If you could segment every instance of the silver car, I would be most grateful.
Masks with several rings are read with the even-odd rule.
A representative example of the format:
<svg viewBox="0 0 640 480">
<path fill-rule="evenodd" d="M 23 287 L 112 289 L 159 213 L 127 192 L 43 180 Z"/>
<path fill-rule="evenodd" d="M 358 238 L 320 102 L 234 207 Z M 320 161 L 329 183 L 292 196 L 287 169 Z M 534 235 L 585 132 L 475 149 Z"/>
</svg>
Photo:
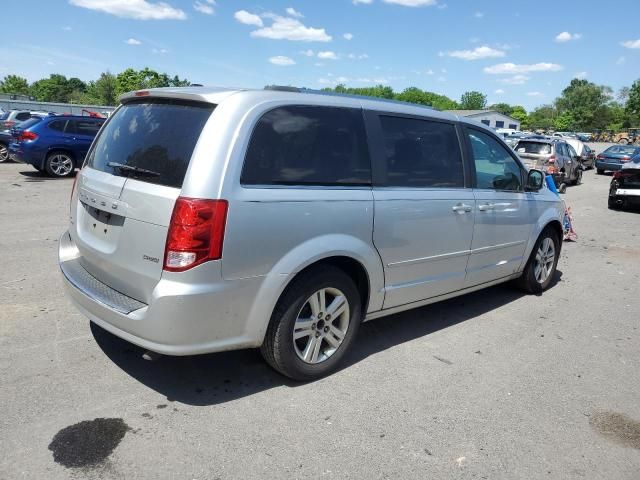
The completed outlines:
<svg viewBox="0 0 640 480">
<path fill-rule="evenodd" d="M 90 320 L 116 335 L 155 353 L 185 355 L 260 347 L 267 362 L 283 374 L 298 380 L 314 379 L 335 369 L 354 341 L 361 322 L 421 306 L 514 279 L 528 292 L 541 292 L 550 285 L 561 250 L 563 208 L 560 199 L 546 187 L 542 171 L 527 171 L 515 153 L 484 125 L 417 105 L 287 88 L 236 90 L 195 87 L 141 91 L 127 94 L 97 136 L 76 179 L 71 200 L 70 225 L 60 240 L 59 260 L 69 297 Z"/>
</svg>

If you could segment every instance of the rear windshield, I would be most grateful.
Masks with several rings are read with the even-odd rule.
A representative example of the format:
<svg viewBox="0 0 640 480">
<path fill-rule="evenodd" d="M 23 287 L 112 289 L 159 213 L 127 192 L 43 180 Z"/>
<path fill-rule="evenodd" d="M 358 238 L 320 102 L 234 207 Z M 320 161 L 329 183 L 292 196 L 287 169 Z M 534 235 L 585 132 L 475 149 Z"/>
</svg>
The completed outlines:
<svg viewBox="0 0 640 480">
<path fill-rule="evenodd" d="M 636 151 L 637 147 L 631 146 L 614 146 L 607 148 L 604 153 L 614 154 L 629 155 L 633 155 Z"/>
<path fill-rule="evenodd" d="M 517 153 L 540 154 L 551 154 L 551 145 L 546 143 L 535 142 L 519 141 L 515 149 Z"/>
<path fill-rule="evenodd" d="M 92 168 L 118 176 L 125 176 L 148 182 L 172 187 L 181 188 L 193 151 L 204 125 L 214 109 L 215 105 L 203 103 L 163 99 L 145 100 L 124 104 L 108 121 L 97 138 L 87 158 L 87 165 Z"/>
<path fill-rule="evenodd" d="M 21 129 L 26 129 L 33 126 L 38 123 L 42 121 L 42 119 L 38 117 L 33 117 L 29 119 L 22 122 L 20 122 L 15 126 Z"/>
<path fill-rule="evenodd" d="M 6 120 L 8 118 L 9 114 L 9 112 L 3 112 L 5 113 L 0 113 L 0 121 Z"/>
</svg>

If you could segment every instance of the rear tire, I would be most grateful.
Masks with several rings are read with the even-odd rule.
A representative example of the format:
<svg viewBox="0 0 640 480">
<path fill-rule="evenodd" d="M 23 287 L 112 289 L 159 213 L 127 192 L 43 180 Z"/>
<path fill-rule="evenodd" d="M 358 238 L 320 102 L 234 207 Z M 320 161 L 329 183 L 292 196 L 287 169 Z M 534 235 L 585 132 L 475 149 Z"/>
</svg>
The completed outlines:
<svg viewBox="0 0 640 480">
<path fill-rule="evenodd" d="M 348 350 L 356 335 L 362 319 L 360 294 L 352 279 L 340 269 L 332 266 L 314 268 L 300 274 L 286 290 L 279 300 L 274 310 L 260 351 L 268 364 L 283 375 L 299 381 L 308 381 L 320 378 L 334 371 Z M 332 309 L 332 305 L 341 306 Z"/>
<path fill-rule="evenodd" d="M 599 175 L 603 175 L 605 171 L 602 169 L 597 169 L 596 172 Z"/>
<path fill-rule="evenodd" d="M 45 171 L 51 176 L 59 178 L 69 177 L 75 172 L 75 166 L 73 158 L 66 152 L 55 151 L 48 154 L 45 163 Z"/>
<path fill-rule="evenodd" d="M 521 277 L 516 280 L 517 286 L 525 292 L 535 294 L 540 294 L 549 287 L 555 275 L 560 249 L 560 240 L 556 232 L 548 226 L 541 234 L 535 244 L 529 259 Z"/>
<path fill-rule="evenodd" d="M 0 143 L 0 163 L 3 163 L 9 160 L 9 152 L 8 147 L 4 143 Z"/>
</svg>

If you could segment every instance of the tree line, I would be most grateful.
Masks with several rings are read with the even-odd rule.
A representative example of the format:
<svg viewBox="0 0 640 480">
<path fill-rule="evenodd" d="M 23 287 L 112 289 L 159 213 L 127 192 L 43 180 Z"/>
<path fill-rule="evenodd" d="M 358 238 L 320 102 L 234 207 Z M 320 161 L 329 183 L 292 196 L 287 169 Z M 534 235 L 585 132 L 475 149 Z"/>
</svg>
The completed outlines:
<svg viewBox="0 0 640 480">
<path fill-rule="evenodd" d="M 165 73 L 159 73 L 148 68 L 141 70 L 136 70 L 129 68 L 116 75 L 107 71 L 102 73 L 97 80 L 85 82 L 75 77 L 69 78 L 60 74 L 52 74 L 47 78 L 37 80 L 30 84 L 25 78 L 15 75 L 7 75 L 0 83 L 0 92 L 14 94 L 27 95 L 35 100 L 44 102 L 103 105 L 116 106 L 119 96 L 129 91 L 149 88 L 168 87 L 178 87 L 191 85 L 190 81 L 181 79 L 177 76 L 171 77 Z"/>
<path fill-rule="evenodd" d="M 350 94 L 363 95 L 403 101 L 430 106 L 439 110 L 473 110 L 490 109 L 512 117 L 520 121 L 522 130 L 590 131 L 598 129 L 618 130 L 631 127 L 640 128 L 640 79 L 635 81 L 630 87 L 624 87 L 615 95 L 610 87 L 595 84 L 584 79 L 573 79 L 570 83 L 552 103 L 540 106 L 529 112 L 522 106 L 505 103 L 487 104 L 487 96 L 481 92 L 473 91 L 465 92 L 458 102 L 446 96 L 412 87 L 399 92 L 394 91 L 391 87 L 382 85 L 362 88 L 351 88 L 341 84 L 333 88 L 326 88 L 322 90 Z"/>
<path fill-rule="evenodd" d="M 573 79 L 570 83 L 553 102 L 539 106 L 528 113 L 523 106 L 504 103 L 488 105 L 486 95 L 478 91 L 465 92 L 458 102 L 444 95 L 412 87 L 396 92 L 389 86 L 379 85 L 371 87 L 355 88 L 341 84 L 324 90 L 340 93 L 362 95 L 404 101 L 433 107 L 439 110 L 469 110 L 492 109 L 521 121 L 522 130 L 590 131 L 598 129 L 618 130 L 631 127 L 640 128 L 640 78 L 629 87 L 624 87 L 615 94 L 610 87 L 595 84 L 584 79 Z M 53 74 L 30 84 L 25 78 L 15 75 L 7 75 L 0 83 L 0 92 L 27 95 L 39 101 L 99 105 L 116 105 L 119 96 L 129 91 L 149 88 L 189 86 L 188 80 L 155 71 L 148 68 L 140 70 L 129 68 L 116 75 L 104 71 L 97 80 L 85 82 L 75 77 L 68 78 L 60 74 Z"/>
</svg>

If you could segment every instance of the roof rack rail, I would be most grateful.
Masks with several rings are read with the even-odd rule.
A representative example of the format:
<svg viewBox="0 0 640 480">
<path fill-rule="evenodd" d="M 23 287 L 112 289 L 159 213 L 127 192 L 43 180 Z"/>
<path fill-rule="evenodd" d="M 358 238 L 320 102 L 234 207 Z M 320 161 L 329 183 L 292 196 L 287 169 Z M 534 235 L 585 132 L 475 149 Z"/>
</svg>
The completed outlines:
<svg viewBox="0 0 640 480">
<path fill-rule="evenodd" d="M 306 87 L 283 86 L 275 85 L 266 85 L 263 90 L 290 92 L 322 95 L 356 99 L 364 99 L 396 104 L 428 109 L 431 110 L 436 110 L 434 107 L 420 104 L 397 100 L 378 97 L 374 97 L 366 95 L 344 93 L 306 88 Z"/>
</svg>

